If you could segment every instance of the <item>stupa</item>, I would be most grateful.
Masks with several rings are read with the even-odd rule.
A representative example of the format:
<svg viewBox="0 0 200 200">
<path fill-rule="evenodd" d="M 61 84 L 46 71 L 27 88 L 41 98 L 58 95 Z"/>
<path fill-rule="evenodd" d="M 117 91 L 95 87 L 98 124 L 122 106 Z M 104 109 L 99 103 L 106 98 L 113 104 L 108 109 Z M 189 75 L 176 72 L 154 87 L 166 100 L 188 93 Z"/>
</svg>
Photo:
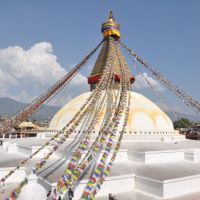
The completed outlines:
<svg viewBox="0 0 200 200">
<path fill-rule="evenodd" d="M 159 139 L 157 140 L 168 138 L 184 140 L 184 136 L 179 135 L 178 131 L 174 130 L 172 122 L 165 112 L 163 112 L 160 108 L 147 98 L 140 94 L 135 92 L 131 92 L 130 108 L 127 128 L 126 130 L 126 134 L 131 135 L 136 139 L 138 135 L 140 139 L 148 140 L 147 135 Z M 108 43 L 104 43 L 97 58 L 90 76 L 88 78 L 88 84 L 90 84 L 91 92 L 87 92 L 82 94 L 74 99 L 68 103 L 61 109 L 55 114 L 50 123 L 50 129 L 60 130 L 65 126 L 80 109 L 82 105 L 90 95 L 94 88 L 101 78 L 102 75 L 109 58 L 108 57 L 109 52 L 112 56 L 112 60 L 110 60 L 116 84 L 114 87 L 117 87 L 119 81 L 121 76 L 120 65 L 127 65 L 127 64 L 123 55 L 120 51 L 118 56 L 116 52 L 114 46 L 107 42 Z M 112 11 L 110 11 L 108 18 L 106 22 L 102 24 L 102 33 L 104 38 L 111 37 L 119 39 L 120 37 L 120 25 L 116 23 L 113 16 Z M 98 120 L 98 123 L 95 127 L 94 131 L 98 132 L 105 118 L 107 109 L 112 109 L 108 106 L 110 105 L 109 98 L 106 103 L 107 105 L 103 107 L 101 112 L 101 116 Z M 134 89 L 134 76 L 130 75 L 130 81 L 133 85 Z M 84 131 L 84 127 L 80 130 Z M 98 101 L 101 102 L 102 98 Z M 142 137 L 143 134 L 146 137 Z"/>
<path fill-rule="evenodd" d="M 105 179 L 101 189 L 96 196 L 96 200 L 101 200 L 108 199 L 108 194 L 111 193 L 115 195 L 118 200 L 124 199 L 129 200 L 147 200 L 166 199 L 177 200 L 190 199 L 197 200 L 200 196 L 200 141 L 186 140 L 184 136 L 174 129 L 171 119 L 160 108 L 147 98 L 140 94 L 129 90 L 130 96 L 130 108 L 125 132 L 122 139 L 120 149 L 113 164 L 111 172 Z M 102 26 L 102 31 L 105 42 L 104 42 L 90 76 L 88 77 L 88 81 L 91 91 L 82 94 L 65 105 L 53 118 L 47 133 L 42 132 L 44 137 L 32 138 L 4 139 L 2 148 L 0 150 L 1 155 L 0 164 L 0 178 L 5 177 L 7 182 L 2 188 L 5 192 L 0 193 L 0 199 L 6 198 L 11 193 L 8 199 L 16 198 L 20 191 L 13 190 L 26 176 L 26 169 L 35 166 L 34 171 L 37 171 L 38 183 L 53 194 L 60 178 L 67 180 L 66 172 L 72 173 L 67 168 L 76 149 L 82 140 L 82 133 L 86 132 L 87 123 L 92 119 L 94 113 L 89 109 L 88 114 L 84 116 L 84 122 L 80 124 L 76 130 L 65 139 L 63 134 L 61 139 L 56 142 L 55 138 L 51 141 L 53 145 L 49 146 L 49 136 L 54 136 L 56 131 L 61 130 L 76 114 L 84 103 L 95 90 L 102 77 L 107 64 L 112 67 L 113 72 L 112 83 L 112 93 L 108 90 L 102 90 L 99 98 L 97 104 L 102 104 L 102 109 L 98 110 L 99 116 L 93 129 L 93 137 L 89 141 L 94 141 L 95 135 L 99 135 L 102 124 L 109 113 L 110 107 L 113 97 L 120 86 L 119 83 L 123 77 L 120 69 L 121 66 L 128 66 L 121 51 L 116 52 L 114 45 L 116 45 L 115 41 L 120 39 L 120 26 L 114 19 L 111 11 L 107 20 Z M 80 199 L 83 192 L 84 191 L 96 164 L 99 160 L 98 155 L 73 186 L 74 196 L 74 200 Z M 134 90 L 134 77 L 129 70 L 126 78 L 132 84 Z M 26 185 L 28 186 L 21 190 L 22 194 L 27 194 L 26 189 L 33 185 Z M 98 152 L 99 157 L 105 153 L 106 149 Z M 124 125 L 120 122 L 119 129 Z M 61 199 L 68 199 L 67 195 Z M 75 175 L 72 180 L 77 180 Z M 108 55 L 112 56 L 111 61 Z M 116 132 L 120 135 L 120 130 Z M 86 147 L 83 152 L 88 149 L 84 143 Z"/>
</svg>

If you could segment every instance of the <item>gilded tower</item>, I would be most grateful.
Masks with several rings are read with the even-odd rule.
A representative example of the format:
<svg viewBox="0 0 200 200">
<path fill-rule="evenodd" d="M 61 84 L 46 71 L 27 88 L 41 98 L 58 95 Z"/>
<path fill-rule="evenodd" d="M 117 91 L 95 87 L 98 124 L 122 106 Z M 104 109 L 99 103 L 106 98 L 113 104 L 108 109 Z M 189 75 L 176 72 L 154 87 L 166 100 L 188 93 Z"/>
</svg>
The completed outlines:
<svg viewBox="0 0 200 200">
<path fill-rule="evenodd" d="M 103 73 L 103 71 L 107 62 L 109 51 L 112 55 L 112 60 L 110 60 L 110 62 L 112 66 L 112 70 L 114 74 L 114 78 L 117 84 L 120 80 L 121 74 L 120 65 L 127 65 L 123 56 L 121 52 L 118 54 L 116 53 L 115 46 L 110 44 L 109 42 L 105 42 L 111 37 L 115 40 L 119 40 L 121 36 L 120 33 L 120 25 L 116 22 L 115 22 L 112 11 L 110 11 L 109 14 L 107 21 L 104 23 L 102 25 L 101 31 L 103 35 L 105 41 L 101 49 L 90 76 L 88 78 L 88 82 L 91 86 L 92 91 L 95 87 L 96 83 L 100 80 Z M 133 83 L 135 79 L 134 78 L 130 72 L 130 79 L 131 83 Z"/>
</svg>

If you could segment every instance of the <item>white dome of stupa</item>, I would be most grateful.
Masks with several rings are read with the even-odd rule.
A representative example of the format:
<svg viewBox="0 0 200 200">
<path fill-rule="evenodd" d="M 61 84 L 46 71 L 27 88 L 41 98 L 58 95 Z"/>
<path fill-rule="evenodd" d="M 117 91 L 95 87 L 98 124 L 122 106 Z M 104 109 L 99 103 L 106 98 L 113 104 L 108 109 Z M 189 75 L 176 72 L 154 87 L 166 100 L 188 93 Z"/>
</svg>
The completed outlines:
<svg viewBox="0 0 200 200">
<path fill-rule="evenodd" d="M 131 100 L 129 118 L 128 117 L 127 133 L 139 133 L 143 132 L 143 133 L 147 132 L 158 133 L 170 133 L 174 132 L 174 129 L 172 121 L 169 118 L 162 110 L 147 98 L 140 94 L 135 92 L 131 92 Z M 50 129 L 62 129 L 79 110 L 91 93 L 92 92 L 86 92 L 75 98 L 68 103 L 55 114 L 50 123 Z M 105 117 L 106 109 L 110 109 L 106 105 L 101 112 L 101 116 L 96 127 L 95 126 L 95 131 L 99 130 L 104 117 Z"/>
<path fill-rule="evenodd" d="M 18 198 L 16 199 L 19 200 L 46 200 L 47 198 L 47 194 L 45 189 L 38 183 L 37 182 L 38 178 L 35 174 L 31 173 L 28 178 L 28 182 L 22 189 Z"/>
</svg>

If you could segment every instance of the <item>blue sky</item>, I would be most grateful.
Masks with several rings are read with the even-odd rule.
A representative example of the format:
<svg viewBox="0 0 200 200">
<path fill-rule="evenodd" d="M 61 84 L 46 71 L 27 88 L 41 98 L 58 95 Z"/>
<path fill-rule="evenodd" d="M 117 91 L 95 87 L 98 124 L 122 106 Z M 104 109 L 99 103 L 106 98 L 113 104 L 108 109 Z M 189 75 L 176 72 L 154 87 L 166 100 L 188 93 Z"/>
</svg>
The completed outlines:
<svg viewBox="0 0 200 200">
<path fill-rule="evenodd" d="M 74 1 L 37 0 L 31 1 L 20 0 L 16 1 L 6 0 L 1 0 L 0 5 L 0 78 L 1 96 L 10 96 L 17 99 L 27 101 L 41 93 L 43 89 L 47 88 L 73 66 L 81 60 L 85 54 L 89 52 L 102 38 L 100 30 L 102 22 L 106 20 L 109 9 L 113 10 L 116 21 L 120 23 L 122 39 L 129 47 L 135 50 L 143 58 L 177 85 L 196 99 L 200 100 L 199 86 L 200 62 L 199 56 L 200 48 L 200 28 L 199 24 L 200 18 L 200 1 L 196 0 L 170 0 L 166 1 L 156 0 L 140 0 L 136 1 L 132 0 L 116 1 L 107 0 L 95 1 L 94 0 Z M 35 75 L 29 78 L 28 73 L 29 60 L 31 60 L 30 67 L 40 55 L 52 59 L 51 62 L 38 58 L 47 66 L 43 70 L 37 59 L 37 64 L 38 69 L 42 69 L 44 74 L 54 70 L 54 68 L 46 69 L 52 64 L 58 72 L 58 76 L 54 73 L 46 79 L 42 81 L 38 70 L 36 74 L 31 67 L 30 73 L 35 73 Z M 81 86 L 85 76 L 89 74 L 93 62 L 90 62 L 88 67 L 80 72 L 83 76 L 79 85 L 76 81 L 72 84 L 83 90 L 87 88 Z M 163 94 L 167 96 L 172 103 L 179 105 L 179 101 L 164 91 Z M 76 95 L 75 92 L 69 97 L 71 91 L 69 89 L 64 96 L 69 99 Z M 29 51 L 26 61 L 19 59 L 20 55 L 27 55 L 26 51 Z M 140 89 L 144 94 L 151 97 L 150 93 L 145 89 Z M 26 66 L 27 73 L 22 72 L 24 62 Z M 20 71 L 18 78 L 14 73 L 18 73 L 15 68 L 17 66 Z M 6 80 L 10 80 L 12 83 L 9 88 Z M 20 62 L 23 66 L 19 69 Z M 10 75 L 13 69 L 12 78 Z M 133 69 L 133 74 L 137 74 Z M 11 48 L 15 46 L 19 48 Z M 32 54 L 34 51 L 34 59 Z"/>
</svg>

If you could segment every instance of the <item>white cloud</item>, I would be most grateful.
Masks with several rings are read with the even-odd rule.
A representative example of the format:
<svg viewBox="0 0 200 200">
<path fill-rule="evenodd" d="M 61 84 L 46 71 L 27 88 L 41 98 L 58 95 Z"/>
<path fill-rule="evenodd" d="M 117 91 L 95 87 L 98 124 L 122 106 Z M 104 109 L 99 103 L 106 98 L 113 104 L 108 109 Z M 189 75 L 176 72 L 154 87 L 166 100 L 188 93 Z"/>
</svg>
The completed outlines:
<svg viewBox="0 0 200 200">
<path fill-rule="evenodd" d="M 161 84 L 156 80 L 154 79 L 145 72 L 144 71 L 143 75 L 140 74 L 135 77 L 134 88 L 139 89 L 143 89 L 150 88 L 150 87 L 145 79 L 147 79 L 152 86 L 157 90 L 159 91 L 163 91 L 165 90 Z"/>
<path fill-rule="evenodd" d="M 21 101 L 27 102 L 36 96 L 40 94 L 46 89 L 66 74 L 68 72 L 58 63 L 56 55 L 55 56 L 53 52 L 53 48 L 51 44 L 47 42 L 41 42 L 34 45 L 30 48 L 26 50 L 19 46 L 8 47 L 4 49 L 0 49 L 0 96 L 6 96 L 14 98 Z M 71 83 L 72 88 L 74 86 L 78 90 L 78 88 L 87 87 L 87 82 L 86 77 L 78 73 Z"/>
</svg>

